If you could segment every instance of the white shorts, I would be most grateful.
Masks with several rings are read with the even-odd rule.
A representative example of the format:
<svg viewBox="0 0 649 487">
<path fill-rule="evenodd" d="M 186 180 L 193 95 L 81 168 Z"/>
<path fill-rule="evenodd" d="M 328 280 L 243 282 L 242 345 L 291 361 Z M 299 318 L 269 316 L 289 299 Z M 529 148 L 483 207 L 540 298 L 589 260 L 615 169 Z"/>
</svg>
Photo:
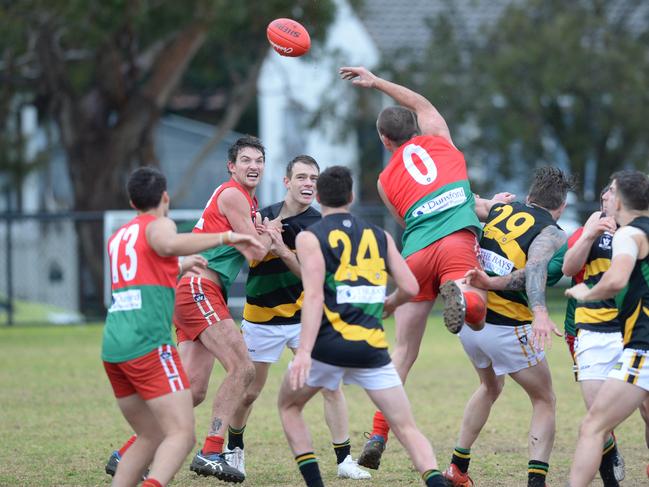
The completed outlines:
<svg viewBox="0 0 649 487">
<path fill-rule="evenodd" d="M 614 365 L 618 362 L 623 350 L 623 345 L 621 332 L 605 333 L 579 329 L 575 341 L 575 368 L 577 381 L 594 380 L 598 380 L 605 381 Z"/>
<path fill-rule="evenodd" d="M 286 347 L 293 349 L 298 348 L 301 324 L 277 325 L 267 325 L 257 324 L 242 320 L 241 328 L 244 340 L 248 349 L 250 359 L 254 362 L 275 363 L 280 359 L 281 355 Z"/>
<path fill-rule="evenodd" d="M 608 377 L 611 378 L 624 381 L 635 385 L 649 392 L 649 359 L 649 351 L 632 349 L 628 348 L 624 349 L 619 361 L 614 365 Z"/>
<path fill-rule="evenodd" d="M 513 373 L 539 364 L 545 357 L 544 352 L 536 352 L 531 345 L 532 328 L 529 324 L 517 326 L 501 326 L 487 323 L 481 331 L 474 331 L 468 326 L 463 326 L 460 331 L 459 336 L 466 353 L 476 368 L 482 369 L 492 366 L 496 375 L 503 375 Z"/>
<path fill-rule="evenodd" d="M 361 368 L 343 367 L 332 365 L 313 359 L 312 364 L 306 384 L 311 387 L 322 387 L 333 391 L 338 389 L 342 380 L 344 384 L 355 384 L 367 390 L 379 390 L 386 389 L 402 385 L 402 382 L 392 362 L 381 367 L 375 368 Z"/>
</svg>

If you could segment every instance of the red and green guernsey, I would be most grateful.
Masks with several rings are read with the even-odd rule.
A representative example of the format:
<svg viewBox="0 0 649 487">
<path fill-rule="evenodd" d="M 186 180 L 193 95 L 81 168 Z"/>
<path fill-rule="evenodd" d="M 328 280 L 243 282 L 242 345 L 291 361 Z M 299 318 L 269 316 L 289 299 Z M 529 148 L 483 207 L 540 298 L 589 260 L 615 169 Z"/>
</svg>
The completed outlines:
<svg viewBox="0 0 649 487">
<path fill-rule="evenodd" d="M 147 214 L 143 214 L 136 217 L 113 234 L 108 243 L 112 289 L 112 304 L 109 309 L 103 333 L 102 358 L 105 362 L 118 363 L 134 359 L 144 355 L 162 345 L 173 344 L 171 329 L 178 265 L 178 257 L 161 257 L 149 245 L 146 238 L 146 228 L 157 217 Z"/>
<path fill-rule="evenodd" d="M 444 237 L 465 228 L 470 229 L 480 236 L 481 226 L 475 212 L 475 200 L 468 180 L 466 164 L 463 154 L 445 138 L 439 136 L 423 135 L 411 139 L 394 152 L 390 162 L 378 177 L 384 194 L 405 222 L 405 229 L 402 242 L 403 246 L 402 255 L 406 257 Z"/>
</svg>

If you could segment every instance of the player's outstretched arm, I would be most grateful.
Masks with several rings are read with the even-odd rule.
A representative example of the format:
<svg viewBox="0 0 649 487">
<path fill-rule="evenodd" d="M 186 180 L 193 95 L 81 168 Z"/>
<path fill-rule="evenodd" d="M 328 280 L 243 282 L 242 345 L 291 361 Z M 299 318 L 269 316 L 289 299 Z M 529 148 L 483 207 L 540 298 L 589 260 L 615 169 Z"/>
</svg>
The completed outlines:
<svg viewBox="0 0 649 487">
<path fill-rule="evenodd" d="M 339 71 L 341 78 L 345 80 L 351 80 L 354 85 L 366 88 L 373 88 L 381 91 L 391 97 L 399 104 L 410 109 L 416 113 L 420 129 L 423 135 L 434 135 L 443 137 L 452 143 L 449 129 L 443 117 L 428 99 L 410 89 L 392 82 L 388 81 L 377 76 L 364 67 L 360 66 L 358 67 L 341 67 Z"/>
<path fill-rule="evenodd" d="M 508 192 L 497 193 L 492 199 L 481 198 L 479 195 L 474 195 L 475 203 L 475 211 L 479 220 L 483 222 L 487 220 L 490 210 L 497 203 L 510 203 L 516 199 L 516 195 Z"/>
<path fill-rule="evenodd" d="M 567 240 L 565 233 L 556 226 L 548 226 L 533 240 L 530 246 L 526 266 L 526 290 L 528 298 L 529 306 L 534 316 L 533 323 L 533 345 L 539 350 L 543 350 L 546 344 L 551 347 L 551 332 L 561 337 L 562 334 L 549 316 L 545 298 L 545 291 L 547 283 L 548 265 L 554 254 Z"/>
<path fill-rule="evenodd" d="M 242 235 L 232 232 L 199 234 L 195 233 L 177 233 L 176 225 L 172 220 L 166 217 L 160 217 L 148 225 L 146 231 L 147 241 L 154 251 L 163 257 L 188 255 L 200 252 L 214 247 L 236 243 L 247 249 L 258 251 L 263 251 L 263 246 L 254 236 Z"/>
<path fill-rule="evenodd" d="M 614 234 L 613 239 L 613 254 L 610 267 L 602 276 L 599 282 L 591 288 L 582 283 L 575 286 L 565 291 L 566 296 L 575 298 L 580 301 L 597 301 L 613 297 L 624 288 L 627 284 L 637 260 L 640 250 L 638 243 L 633 236 L 629 235 L 631 227 L 623 227 Z"/>
<path fill-rule="evenodd" d="M 386 232 L 388 248 L 387 261 L 387 265 L 389 273 L 394 280 L 397 287 L 395 291 L 386 298 L 384 304 L 384 318 L 391 315 L 398 306 L 407 302 L 419 292 L 419 286 L 415 277 L 396 247 L 393 238 Z"/>
<path fill-rule="evenodd" d="M 298 234 L 296 241 L 296 248 L 303 278 L 304 298 L 301 314 L 302 322 L 299 345 L 292 363 L 289 375 L 291 387 L 295 390 L 302 387 L 305 383 L 308 376 L 311 364 L 311 353 L 321 324 L 324 300 L 325 261 L 318 240 L 312 232 L 303 231 Z"/>
</svg>

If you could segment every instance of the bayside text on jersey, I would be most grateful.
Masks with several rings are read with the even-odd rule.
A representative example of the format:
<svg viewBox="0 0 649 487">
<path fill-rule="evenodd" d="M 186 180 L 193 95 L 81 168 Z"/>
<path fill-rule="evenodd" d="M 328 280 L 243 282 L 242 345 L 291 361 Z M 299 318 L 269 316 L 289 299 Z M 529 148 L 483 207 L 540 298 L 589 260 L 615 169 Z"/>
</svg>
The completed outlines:
<svg viewBox="0 0 649 487">
<path fill-rule="evenodd" d="M 147 226 L 157 218 L 147 214 L 138 216 L 116 231 L 109 240 L 108 249 L 110 259 L 112 298 L 112 304 L 109 309 L 103 333 L 102 352 L 102 360 L 113 363 L 124 362 L 144 355 L 162 345 L 172 344 L 171 327 L 176 281 L 178 274 L 178 257 L 160 257 L 148 244 L 145 234 Z"/>
<path fill-rule="evenodd" d="M 228 188 L 236 188 L 245 196 L 250 206 L 250 212 L 251 218 L 254 223 L 258 206 L 256 198 L 252 198 L 246 190 L 238 182 L 231 180 L 217 187 L 208 201 L 200 218 L 193 229 L 193 233 L 219 233 L 233 230 L 228 220 L 219 210 L 217 200 L 221 193 Z M 222 290 L 226 299 L 230 287 L 240 271 L 245 261 L 245 257 L 234 247 L 228 245 L 210 249 L 201 253 L 207 259 L 209 268 L 217 273 L 221 282 Z"/>
<path fill-rule="evenodd" d="M 480 258 L 483 268 L 488 274 L 502 276 L 525 267 L 529 248 L 532 242 L 546 226 L 558 226 L 549 212 L 542 208 L 517 202 L 509 204 L 498 203 L 492 206 L 487 219 L 480 242 Z M 527 305 L 527 294 L 523 291 L 488 291 L 486 322 L 496 325 L 517 326 L 532 323 L 533 316 Z"/>
<path fill-rule="evenodd" d="M 243 312 L 243 317 L 246 321 L 257 324 L 279 325 L 296 324 L 301 322 L 301 309 L 303 297 L 302 280 L 292 272 L 281 259 L 270 252 L 262 262 L 251 262 L 246 287 L 246 301 Z M 321 214 L 310 206 L 302 213 L 286 218 L 282 220 L 282 238 L 286 246 L 291 250 L 295 250 L 295 240 L 298 233 L 321 219 Z M 284 202 L 280 202 L 260 210 L 262 218 L 274 219 L 279 215 Z"/>
<path fill-rule="evenodd" d="M 475 212 L 475 200 L 467 176 L 466 164 L 463 154 L 443 137 L 423 135 L 412 138 L 394 153 L 389 163 L 379 176 L 379 180 L 386 196 L 406 223 L 406 227 L 403 237 L 403 248 L 402 253 L 405 257 L 448 235 L 464 228 L 469 228 L 480 236 L 481 226 Z"/>
<path fill-rule="evenodd" d="M 325 217 L 307 229 L 317 237 L 324 257 L 325 267 L 324 308 L 321 326 L 312 353 L 314 359 L 333 365 L 344 367 L 375 368 L 391 363 L 385 333 L 382 326 L 382 317 L 387 281 L 386 261 L 387 257 L 387 239 L 383 230 L 347 213 L 336 213 Z"/>
</svg>

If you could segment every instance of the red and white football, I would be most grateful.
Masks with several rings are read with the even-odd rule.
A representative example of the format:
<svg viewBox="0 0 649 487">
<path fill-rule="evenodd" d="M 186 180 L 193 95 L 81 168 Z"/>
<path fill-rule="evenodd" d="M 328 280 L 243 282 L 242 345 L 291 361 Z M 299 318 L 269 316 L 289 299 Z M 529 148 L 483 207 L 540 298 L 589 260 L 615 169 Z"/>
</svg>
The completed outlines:
<svg viewBox="0 0 649 487">
<path fill-rule="evenodd" d="M 299 23 L 291 19 L 283 18 L 279 18 L 270 22 L 267 28 L 267 38 L 274 50 L 283 56 L 294 57 L 298 57 L 304 55 L 310 48 L 311 43 L 309 34 L 305 28 Z"/>
</svg>

